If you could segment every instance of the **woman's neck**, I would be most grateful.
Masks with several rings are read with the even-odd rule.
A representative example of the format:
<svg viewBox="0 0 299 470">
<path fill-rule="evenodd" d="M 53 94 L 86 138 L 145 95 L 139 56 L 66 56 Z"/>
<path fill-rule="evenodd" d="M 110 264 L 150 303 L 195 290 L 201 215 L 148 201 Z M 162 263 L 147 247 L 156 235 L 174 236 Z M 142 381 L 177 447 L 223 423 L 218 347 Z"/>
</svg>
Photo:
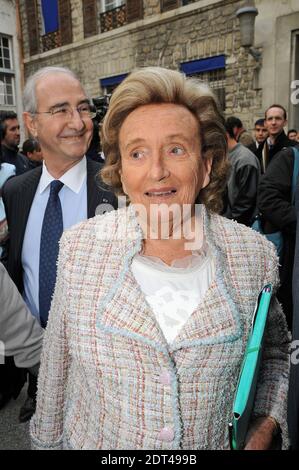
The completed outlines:
<svg viewBox="0 0 299 470">
<path fill-rule="evenodd" d="M 192 251 L 185 248 L 185 240 L 173 240 L 169 239 L 165 240 L 161 240 L 145 239 L 144 242 L 143 251 L 142 253 L 147 256 L 152 256 L 160 258 L 163 262 L 169 265 L 175 260 L 186 257 L 192 253 Z"/>
<path fill-rule="evenodd" d="M 147 256 L 154 256 L 159 258 L 164 262 L 169 265 L 175 260 L 191 255 L 193 250 L 200 250 L 203 244 L 203 226 L 202 217 L 197 218 L 193 217 L 191 221 L 191 225 L 187 232 L 189 237 L 183 236 L 177 237 L 172 235 L 166 238 L 145 237 L 143 248 L 143 254 Z"/>
</svg>

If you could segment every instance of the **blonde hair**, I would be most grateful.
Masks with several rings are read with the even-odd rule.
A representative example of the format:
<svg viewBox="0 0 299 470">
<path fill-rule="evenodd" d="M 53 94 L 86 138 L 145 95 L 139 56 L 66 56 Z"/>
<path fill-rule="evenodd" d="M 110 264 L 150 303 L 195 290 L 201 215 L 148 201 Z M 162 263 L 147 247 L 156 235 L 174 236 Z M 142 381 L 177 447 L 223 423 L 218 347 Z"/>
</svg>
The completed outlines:
<svg viewBox="0 0 299 470">
<path fill-rule="evenodd" d="M 209 185 L 200 191 L 196 202 L 203 202 L 208 209 L 217 212 L 222 209 L 222 193 L 226 186 L 228 166 L 227 153 L 227 144 L 223 117 L 215 98 L 208 86 L 192 78 L 187 78 L 179 72 L 158 67 L 147 67 L 132 72 L 116 89 L 111 98 L 108 111 L 104 119 L 101 134 L 102 147 L 105 157 L 105 165 L 101 172 L 101 179 L 117 193 L 124 195 L 120 178 L 121 158 L 119 147 L 119 134 L 121 126 L 128 115 L 140 106 L 156 103 L 170 103 L 185 106 L 198 120 L 202 155 L 203 159 L 213 159 Z"/>
</svg>

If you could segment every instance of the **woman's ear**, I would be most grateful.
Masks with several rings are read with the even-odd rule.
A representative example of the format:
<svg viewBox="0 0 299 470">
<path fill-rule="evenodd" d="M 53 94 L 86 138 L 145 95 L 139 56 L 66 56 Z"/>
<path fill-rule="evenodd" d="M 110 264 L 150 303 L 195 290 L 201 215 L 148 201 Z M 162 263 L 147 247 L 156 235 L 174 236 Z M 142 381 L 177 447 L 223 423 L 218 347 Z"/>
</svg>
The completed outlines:
<svg viewBox="0 0 299 470">
<path fill-rule="evenodd" d="M 126 190 L 126 186 L 125 185 L 123 176 L 122 171 L 120 168 L 119 173 L 120 178 L 122 185 L 122 187 L 124 194 L 128 195 Z"/>
<path fill-rule="evenodd" d="M 205 173 L 204 180 L 202 185 L 202 189 L 206 187 L 210 182 L 210 175 L 212 167 L 213 159 L 212 157 L 203 160 L 204 169 Z"/>
</svg>

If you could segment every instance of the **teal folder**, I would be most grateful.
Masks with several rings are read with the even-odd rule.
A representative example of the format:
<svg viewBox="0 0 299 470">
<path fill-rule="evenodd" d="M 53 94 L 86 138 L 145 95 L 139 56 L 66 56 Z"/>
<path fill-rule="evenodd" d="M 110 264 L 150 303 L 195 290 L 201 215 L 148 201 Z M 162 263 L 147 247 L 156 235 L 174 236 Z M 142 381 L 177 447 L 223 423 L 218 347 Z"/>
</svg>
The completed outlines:
<svg viewBox="0 0 299 470">
<path fill-rule="evenodd" d="M 260 293 L 255 311 L 243 361 L 234 400 L 233 407 L 232 421 L 229 424 L 229 431 L 230 445 L 232 450 L 241 450 L 244 446 L 245 440 L 249 425 L 254 402 L 262 352 L 265 329 L 272 293 L 272 286 L 270 284 L 265 286 Z"/>
</svg>

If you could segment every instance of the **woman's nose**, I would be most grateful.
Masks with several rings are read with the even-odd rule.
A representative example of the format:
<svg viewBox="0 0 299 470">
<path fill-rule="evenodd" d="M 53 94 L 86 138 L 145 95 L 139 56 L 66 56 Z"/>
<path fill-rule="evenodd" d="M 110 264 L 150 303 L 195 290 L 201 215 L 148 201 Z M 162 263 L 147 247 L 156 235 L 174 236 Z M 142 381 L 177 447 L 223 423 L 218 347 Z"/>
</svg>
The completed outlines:
<svg viewBox="0 0 299 470">
<path fill-rule="evenodd" d="M 150 170 L 151 176 L 153 180 L 159 181 L 168 177 L 170 173 L 170 172 L 163 156 L 158 155 L 160 156 L 154 156 L 151 161 L 151 166 Z"/>
</svg>

